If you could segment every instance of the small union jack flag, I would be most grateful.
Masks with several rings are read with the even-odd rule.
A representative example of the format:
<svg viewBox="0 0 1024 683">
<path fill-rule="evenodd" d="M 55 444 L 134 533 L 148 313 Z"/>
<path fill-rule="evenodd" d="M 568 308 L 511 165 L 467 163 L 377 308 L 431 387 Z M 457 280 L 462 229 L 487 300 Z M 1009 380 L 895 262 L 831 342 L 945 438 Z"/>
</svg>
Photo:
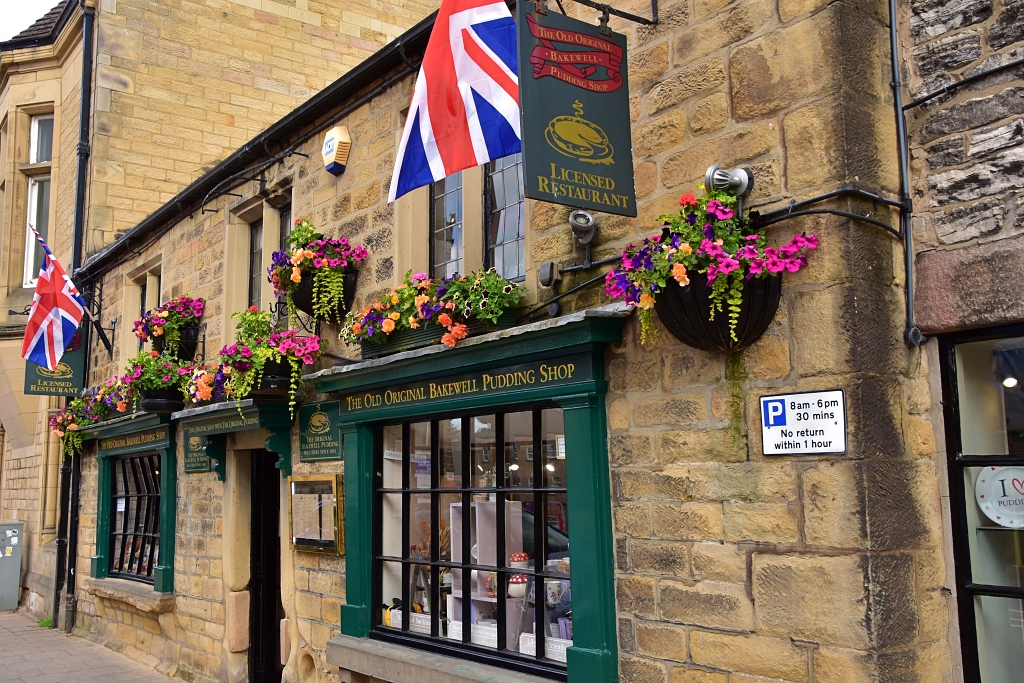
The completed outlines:
<svg viewBox="0 0 1024 683">
<path fill-rule="evenodd" d="M 45 253 L 36 284 L 36 288 L 27 323 L 22 352 L 22 357 L 52 371 L 56 369 L 61 357 L 70 344 L 84 316 L 85 301 L 36 229 L 30 226 L 34 235 L 42 246 Z"/>
<path fill-rule="evenodd" d="M 442 0 L 417 79 L 390 186 L 389 202 L 416 188 L 444 178 L 458 171 L 521 151 L 521 141 L 515 23 L 505 3 L 499 0 Z"/>
</svg>

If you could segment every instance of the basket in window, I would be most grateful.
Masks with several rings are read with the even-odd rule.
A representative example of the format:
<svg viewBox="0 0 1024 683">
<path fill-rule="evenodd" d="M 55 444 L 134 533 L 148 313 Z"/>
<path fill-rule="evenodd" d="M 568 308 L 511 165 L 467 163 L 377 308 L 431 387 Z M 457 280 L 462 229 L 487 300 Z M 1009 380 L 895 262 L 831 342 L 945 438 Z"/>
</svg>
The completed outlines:
<svg viewBox="0 0 1024 683">
<path fill-rule="evenodd" d="M 365 247 L 350 244 L 348 238 L 328 239 L 306 219 L 298 219 L 287 240 L 291 248 L 273 253 L 272 264 L 268 270 L 268 280 L 274 286 L 276 296 L 286 298 L 289 315 L 293 315 L 296 310 L 328 323 L 341 323 L 351 306 L 356 287 L 358 273 L 357 266 L 368 256 Z"/>
<path fill-rule="evenodd" d="M 511 327 L 515 324 L 514 311 L 525 289 L 501 276 L 493 269 L 438 280 L 429 278 L 425 273 L 412 274 L 410 270 L 399 286 L 357 312 L 348 313 L 339 338 L 346 343 L 360 346 L 364 360 L 441 343 L 452 349 L 468 337 Z"/>
</svg>

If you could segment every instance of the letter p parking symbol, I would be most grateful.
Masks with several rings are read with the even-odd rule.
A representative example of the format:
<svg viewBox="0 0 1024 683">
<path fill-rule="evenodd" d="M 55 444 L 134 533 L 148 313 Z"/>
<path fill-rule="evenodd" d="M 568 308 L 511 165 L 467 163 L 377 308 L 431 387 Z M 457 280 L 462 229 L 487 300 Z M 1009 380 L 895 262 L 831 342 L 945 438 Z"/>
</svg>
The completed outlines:
<svg viewBox="0 0 1024 683">
<path fill-rule="evenodd" d="M 786 425 L 786 420 L 785 401 L 781 399 L 762 399 L 762 412 L 765 427 L 777 427 Z"/>
</svg>

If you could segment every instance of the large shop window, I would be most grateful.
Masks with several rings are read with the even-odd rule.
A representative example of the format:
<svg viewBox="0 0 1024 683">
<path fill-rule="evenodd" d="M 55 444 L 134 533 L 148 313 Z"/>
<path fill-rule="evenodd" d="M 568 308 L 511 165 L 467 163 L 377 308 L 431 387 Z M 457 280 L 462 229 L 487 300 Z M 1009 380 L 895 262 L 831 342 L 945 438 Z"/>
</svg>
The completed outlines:
<svg viewBox="0 0 1024 683">
<path fill-rule="evenodd" d="M 375 441 L 375 515 L 374 584 L 376 611 L 373 628 L 380 633 L 402 632 L 438 649 L 481 652 L 493 657 L 529 659 L 540 666 L 565 672 L 566 648 L 572 645 L 573 629 L 565 438 L 562 410 L 556 408 L 534 408 L 482 414 L 461 414 L 440 419 L 384 425 Z"/>
<path fill-rule="evenodd" d="M 112 462 L 113 469 L 112 508 L 109 576 L 152 582 L 153 572 L 159 561 L 160 473 L 159 456 L 155 453 L 119 458 Z"/>
<path fill-rule="evenodd" d="M 952 519 L 965 682 L 969 683 L 1017 683 L 1024 668 L 1024 525 L 1024 336 L 988 338 L 978 334 L 945 340 L 942 347 Z M 1024 329 L 1016 329 L 1015 334 L 1024 335 Z"/>
</svg>

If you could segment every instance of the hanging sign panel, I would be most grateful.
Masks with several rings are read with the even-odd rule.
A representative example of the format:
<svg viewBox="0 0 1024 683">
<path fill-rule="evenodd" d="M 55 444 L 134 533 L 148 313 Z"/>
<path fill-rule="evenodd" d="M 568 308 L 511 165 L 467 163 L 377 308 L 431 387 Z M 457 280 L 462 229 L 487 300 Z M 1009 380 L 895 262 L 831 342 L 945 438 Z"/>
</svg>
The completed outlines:
<svg viewBox="0 0 1024 683">
<path fill-rule="evenodd" d="M 539 15 L 536 2 L 521 2 L 517 4 L 519 78 L 522 118 L 523 159 L 526 197 L 591 210 L 633 217 L 637 215 L 633 170 L 625 36 L 611 32 L 603 34 L 600 27 L 575 20 L 553 11 Z"/>
<path fill-rule="evenodd" d="M 844 390 L 832 390 L 760 397 L 763 455 L 845 454 L 847 449 L 847 434 Z"/>
<path fill-rule="evenodd" d="M 53 371 L 29 361 L 25 361 L 25 371 L 24 394 L 31 395 L 78 396 L 85 385 L 85 371 L 86 349 L 82 332 L 78 331 L 74 335 L 70 344 Z"/>
</svg>

